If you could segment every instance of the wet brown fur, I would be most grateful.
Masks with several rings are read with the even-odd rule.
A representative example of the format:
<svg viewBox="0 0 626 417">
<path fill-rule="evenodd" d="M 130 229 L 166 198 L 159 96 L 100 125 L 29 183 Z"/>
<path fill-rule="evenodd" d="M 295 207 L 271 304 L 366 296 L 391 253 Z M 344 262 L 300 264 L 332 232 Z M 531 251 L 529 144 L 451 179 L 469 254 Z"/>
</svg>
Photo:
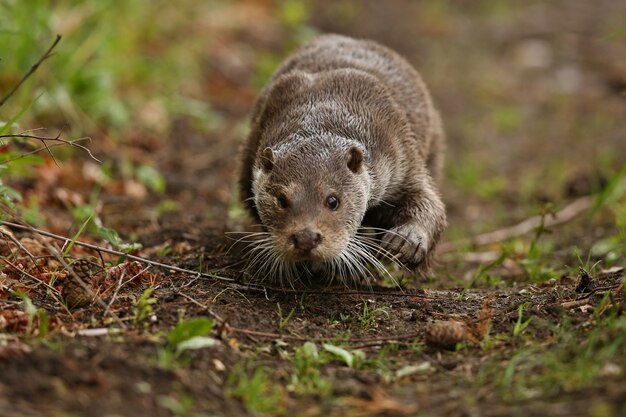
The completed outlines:
<svg viewBox="0 0 626 417">
<path fill-rule="evenodd" d="M 418 73 L 400 56 L 378 43 L 335 35 L 325 35 L 316 38 L 291 55 L 279 68 L 257 100 L 248 139 L 243 151 L 239 185 L 241 197 L 252 215 L 268 229 L 279 254 L 287 261 L 294 259 L 288 236 L 302 228 L 316 229 L 322 235 L 322 243 L 311 259 L 315 261 L 336 255 L 361 226 L 372 226 L 391 230 L 382 236 L 379 244 L 407 266 L 422 272 L 428 267 L 433 251 L 446 225 L 445 208 L 436 186 L 443 159 L 443 133 L 440 118 Z M 323 205 L 329 193 L 337 194 L 342 202 L 339 211 L 330 211 Z M 283 209 L 275 202 L 279 195 L 289 200 L 288 210 Z"/>
</svg>

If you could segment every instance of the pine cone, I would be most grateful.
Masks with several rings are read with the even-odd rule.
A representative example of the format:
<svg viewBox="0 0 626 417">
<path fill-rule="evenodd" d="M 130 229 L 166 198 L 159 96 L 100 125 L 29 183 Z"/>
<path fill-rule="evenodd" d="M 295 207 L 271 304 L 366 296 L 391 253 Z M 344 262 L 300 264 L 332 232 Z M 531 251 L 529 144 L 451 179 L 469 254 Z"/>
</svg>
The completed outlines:
<svg viewBox="0 0 626 417">
<path fill-rule="evenodd" d="M 64 281 L 62 291 L 62 295 L 66 302 L 67 306 L 71 309 L 79 307 L 89 303 L 93 300 L 93 294 L 89 289 L 91 285 L 92 276 L 99 271 L 100 267 L 86 258 L 75 260 L 70 266 L 74 274 L 69 271 Z M 77 281 L 77 276 L 82 282 Z"/>
<path fill-rule="evenodd" d="M 426 328 L 425 340 L 428 345 L 449 350 L 455 350 L 457 344 L 468 341 L 468 331 L 466 326 L 463 322 L 448 320 L 450 321 L 442 321 L 433 323 Z"/>
</svg>

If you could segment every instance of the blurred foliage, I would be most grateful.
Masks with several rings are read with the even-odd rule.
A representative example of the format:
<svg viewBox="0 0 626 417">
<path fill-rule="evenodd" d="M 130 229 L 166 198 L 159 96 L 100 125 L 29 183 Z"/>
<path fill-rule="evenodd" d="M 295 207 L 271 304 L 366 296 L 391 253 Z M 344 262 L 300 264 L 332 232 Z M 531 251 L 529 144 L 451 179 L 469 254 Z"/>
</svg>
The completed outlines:
<svg viewBox="0 0 626 417">
<path fill-rule="evenodd" d="M 16 106 L 41 93 L 41 98 L 33 107 L 32 115 L 39 119 L 60 124 L 67 122 L 84 130 L 91 130 L 96 127 L 114 131 L 128 126 L 134 118 L 137 105 L 152 97 L 159 97 L 166 109 L 174 114 L 189 114 L 196 117 L 206 117 L 195 109 L 196 104 L 180 97 L 187 94 L 195 88 L 184 88 L 185 80 L 197 80 L 200 69 L 197 60 L 205 41 L 196 37 L 185 37 L 181 31 L 189 22 L 189 15 L 195 12 L 193 7 L 173 7 L 163 0 L 154 1 L 148 6 L 141 2 L 51 0 L 0 0 L 0 79 L 0 91 L 7 90 L 16 83 L 52 42 L 57 32 L 63 36 L 53 58 L 39 69 L 34 78 L 22 87 L 12 103 Z M 8 114 L 17 113 L 14 107 L 8 107 Z M 1 118 L 6 118 L 4 111 Z"/>
</svg>

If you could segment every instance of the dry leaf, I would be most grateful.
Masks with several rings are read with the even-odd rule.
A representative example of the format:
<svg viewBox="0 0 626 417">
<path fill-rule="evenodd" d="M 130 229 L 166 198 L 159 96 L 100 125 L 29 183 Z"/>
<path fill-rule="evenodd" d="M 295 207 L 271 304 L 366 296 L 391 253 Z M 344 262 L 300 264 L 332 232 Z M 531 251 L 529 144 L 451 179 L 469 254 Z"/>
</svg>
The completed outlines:
<svg viewBox="0 0 626 417">
<path fill-rule="evenodd" d="M 369 389 L 370 398 L 366 399 L 351 397 L 345 399 L 346 402 L 357 408 L 356 413 L 350 415 L 362 415 L 366 416 L 375 415 L 413 415 L 417 410 L 417 406 L 412 404 L 404 404 L 392 398 L 379 386 L 374 386 Z"/>
<path fill-rule="evenodd" d="M 28 353 L 32 350 L 29 346 L 19 341 L 12 341 L 4 345 L 0 345 L 0 362 L 6 361 L 23 355 Z"/>
<path fill-rule="evenodd" d="M 494 315 L 493 308 L 493 304 L 496 298 L 492 295 L 484 299 L 481 304 L 481 310 L 478 315 L 477 320 L 473 334 L 477 339 L 482 339 L 488 334 Z"/>
</svg>

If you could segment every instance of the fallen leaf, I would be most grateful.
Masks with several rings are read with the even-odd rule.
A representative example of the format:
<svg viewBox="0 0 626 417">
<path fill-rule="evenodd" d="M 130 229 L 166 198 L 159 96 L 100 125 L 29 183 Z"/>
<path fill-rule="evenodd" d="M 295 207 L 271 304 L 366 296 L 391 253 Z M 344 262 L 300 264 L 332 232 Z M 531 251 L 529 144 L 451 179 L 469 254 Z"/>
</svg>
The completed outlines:
<svg viewBox="0 0 626 417">
<path fill-rule="evenodd" d="M 30 352 L 31 348 L 27 345 L 18 340 L 16 341 L 10 341 L 6 344 L 0 345 L 0 362 L 7 361 L 7 360 L 22 356 Z"/>
<path fill-rule="evenodd" d="M 404 404 L 390 397 L 381 387 L 373 386 L 368 390 L 369 392 L 370 398 L 366 399 L 351 397 L 346 398 L 345 401 L 358 409 L 355 414 L 349 414 L 352 415 L 362 415 L 366 416 L 375 415 L 409 415 L 415 413 L 417 410 L 417 406 L 412 404 Z"/>
</svg>

